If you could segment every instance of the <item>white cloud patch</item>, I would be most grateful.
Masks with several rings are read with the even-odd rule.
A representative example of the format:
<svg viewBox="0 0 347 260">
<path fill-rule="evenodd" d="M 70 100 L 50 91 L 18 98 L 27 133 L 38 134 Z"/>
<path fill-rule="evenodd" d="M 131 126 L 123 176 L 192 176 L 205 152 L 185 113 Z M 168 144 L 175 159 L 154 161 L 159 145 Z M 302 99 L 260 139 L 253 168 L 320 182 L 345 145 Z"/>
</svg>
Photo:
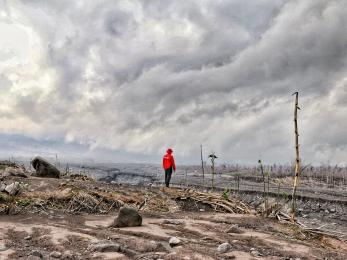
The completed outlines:
<svg viewBox="0 0 347 260">
<path fill-rule="evenodd" d="M 347 106 L 346 89 L 347 34 L 343 33 L 347 28 L 347 3 L 343 0 L 309 0 L 305 1 L 265 0 L 244 2 L 240 0 L 172 1 L 153 0 L 111 1 L 0 1 L 0 33 L 9 36 L 0 40 L 0 133 L 14 133 L 39 139 L 63 140 L 87 145 L 93 148 L 105 148 L 139 154 L 161 154 L 167 146 L 172 146 L 177 153 L 192 163 L 201 142 L 208 151 L 214 150 L 225 161 L 252 163 L 260 157 L 269 162 L 289 162 L 293 159 L 292 116 L 292 92 L 300 91 L 300 128 L 304 161 L 315 163 L 324 162 L 343 163 L 347 154 L 347 142 L 345 118 Z"/>
</svg>

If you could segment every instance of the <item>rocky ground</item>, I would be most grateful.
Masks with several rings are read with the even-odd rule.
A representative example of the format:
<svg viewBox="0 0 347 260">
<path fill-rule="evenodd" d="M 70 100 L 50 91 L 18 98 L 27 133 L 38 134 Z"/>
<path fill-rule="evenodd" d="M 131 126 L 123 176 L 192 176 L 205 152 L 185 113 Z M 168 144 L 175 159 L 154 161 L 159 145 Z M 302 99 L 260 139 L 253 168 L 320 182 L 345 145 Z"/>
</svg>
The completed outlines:
<svg viewBox="0 0 347 260">
<path fill-rule="evenodd" d="M 1 178 L 1 183 L 6 187 L 18 182 L 19 190 L 10 196 L 7 191 L 0 192 L 0 259 L 154 259 L 342 259 L 347 259 L 347 242 L 330 237 L 308 232 L 295 225 L 258 215 L 253 209 L 248 212 L 248 207 L 231 194 L 213 193 L 198 193 L 200 200 L 190 198 L 193 194 L 177 188 L 143 187 L 109 184 L 95 181 L 85 177 L 75 176 L 59 179 L 32 177 L 5 176 Z M 143 219 L 141 226 L 116 228 L 111 225 L 118 214 L 120 208 L 125 206 L 138 210 Z"/>
</svg>

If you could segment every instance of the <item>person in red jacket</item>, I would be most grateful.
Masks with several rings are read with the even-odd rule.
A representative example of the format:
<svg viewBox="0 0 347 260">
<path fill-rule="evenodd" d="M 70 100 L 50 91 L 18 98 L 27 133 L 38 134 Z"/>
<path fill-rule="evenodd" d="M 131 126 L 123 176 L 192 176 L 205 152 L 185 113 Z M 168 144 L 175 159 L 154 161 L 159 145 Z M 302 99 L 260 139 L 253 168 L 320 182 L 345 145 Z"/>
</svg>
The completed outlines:
<svg viewBox="0 0 347 260">
<path fill-rule="evenodd" d="M 172 173 L 174 171 L 175 173 L 176 169 L 174 158 L 172 154 L 173 152 L 173 151 L 170 147 L 167 151 L 167 152 L 163 157 L 163 167 L 165 171 L 165 181 L 166 187 L 169 187 L 170 182 Z"/>
</svg>

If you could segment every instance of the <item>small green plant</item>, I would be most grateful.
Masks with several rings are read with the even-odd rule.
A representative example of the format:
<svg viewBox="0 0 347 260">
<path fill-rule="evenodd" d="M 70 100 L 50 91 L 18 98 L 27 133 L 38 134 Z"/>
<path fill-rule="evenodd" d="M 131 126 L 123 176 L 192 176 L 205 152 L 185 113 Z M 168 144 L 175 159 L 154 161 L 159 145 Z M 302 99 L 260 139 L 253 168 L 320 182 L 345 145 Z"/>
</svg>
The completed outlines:
<svg viewBox="0 0 347 260">
<path fill-rule="evenodd" d="M 222 194 L 223 199 L 228 200 L 229 198 L 230 193 L 230 189 L 224 189 L 223 193 Z"/>
<path fill-rule="evenodd" d="M 288 194 L 285 192 L 282 193 L 282 197 L 286 202 L 288 199 Z"/>
<path fill-rule="evenodd" d="M 8 202 L 9 200 L 9 196 L 4 194 L 0 194 L 0 202 Z"/>
<path fill-rule="evenodd" d="M 28 206 L 34 202 L 30 199 L 21 199 L 23 200 L 19 200 L 17 203 L 18 206 L 20 206 L 24 207 Z"/>
</svg>

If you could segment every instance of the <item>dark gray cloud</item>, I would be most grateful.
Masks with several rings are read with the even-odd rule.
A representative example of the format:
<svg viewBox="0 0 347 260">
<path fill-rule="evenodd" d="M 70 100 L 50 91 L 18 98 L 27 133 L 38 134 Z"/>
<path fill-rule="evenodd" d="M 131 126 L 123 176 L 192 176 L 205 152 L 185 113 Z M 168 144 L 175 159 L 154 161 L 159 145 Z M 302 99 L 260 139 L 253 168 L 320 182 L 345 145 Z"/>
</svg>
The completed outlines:
<svg viewBox="0 0 347 260">
<path fill-rule="evenodd" d="M 260 157 L 267 161 L 290 162 L 293 157 L 292 130 L 292 92 L 299 90 L 302 109 L 300 114 L 301 138 L 304 160 L 316 163 L 328 160 L 342 164 L 347 153 L 347 137 L 344 131 L 346 110 L 347 34 L 341 33 L 347 30 L 347 3 L 343 0 L 275 1 L 271 0 L 251 1 L 160 1 L 156 0 L 130 1 L 37 1 L 7 2 L 0 21 L 21 29 L 28 39 L 23 45 L 27 55 L 20 59 L 16 53 L 20 46 L 13 49 L 15 62 L 0 65 L 1 78 L 9 80 L 7 90 L 2 95 L 6 105 L 0 106 L 1 123 L 7 123 L 0 130 L 5 133 L 13 132 L 37 138 L 45 137 L 97 147 L 124 151 L 140 154 L 159 154 L 168 146 L 172 146 L 191 162 L 200 143 L 220 154 L 224 161 L 255 162 Z M 8 59 L 8 54 L 0 54 L 0 58 Z M 8 121 L 8 113 L 14 116 Z"/>
</svg>

